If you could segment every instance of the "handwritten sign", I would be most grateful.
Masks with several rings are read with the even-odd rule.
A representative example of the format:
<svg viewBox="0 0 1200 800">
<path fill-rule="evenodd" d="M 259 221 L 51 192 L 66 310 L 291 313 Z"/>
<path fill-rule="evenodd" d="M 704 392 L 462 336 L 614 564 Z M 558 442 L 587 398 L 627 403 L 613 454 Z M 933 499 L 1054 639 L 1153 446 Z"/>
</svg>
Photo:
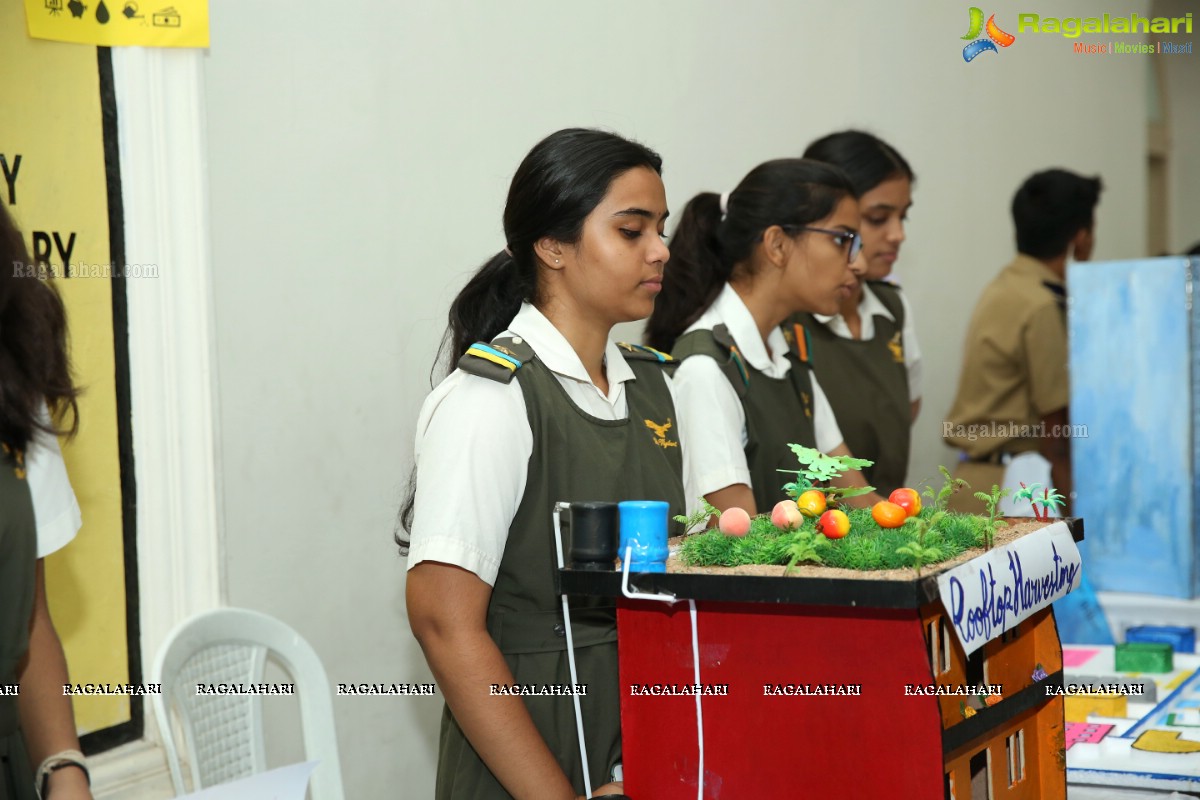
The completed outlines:
<svg viewBox="0 0 1200 800">
<path fill-rule="evenodd" d="M 938 579 L 940 595 L 959 640 L 968 655 L 986 643 L 1066 594 L 1079 584 L 1082 565 L 1079 551 L 1066 524 L 1057 522 L 942 573 Z"/>
</svg>

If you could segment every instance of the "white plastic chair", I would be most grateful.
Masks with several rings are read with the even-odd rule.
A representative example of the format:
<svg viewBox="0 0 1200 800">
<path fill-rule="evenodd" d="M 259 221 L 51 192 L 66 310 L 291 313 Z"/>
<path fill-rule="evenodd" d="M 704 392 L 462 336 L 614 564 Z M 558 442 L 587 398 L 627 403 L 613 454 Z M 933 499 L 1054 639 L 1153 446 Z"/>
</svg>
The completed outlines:
<svg viewBox="0 0 1200 800">
<path fill-rule="evenodd" d="M 310 781 L 311 800 L 344 800 L 329 682 L 324 668 L 312 647 L 293 628 L 267 615 L 246 609 L 226 608 L 202 613 L 176 626 L 160 649 L 149 680 L 162 685 L 162 694 L 151 696 L 177 796 L 186 793 L 180 762 L 180 746 L 188 751 L 193 791 L 253 775 L 266 770 L 260 695 L 197 695 L 196 684 L 261 684 L 268 652 L 290 673 L 300 705 L 306 759 L 319 762 Z M 172 709 L 179 715 L 183 741 L 176 743 L 170 717 Z"/>
</svg>

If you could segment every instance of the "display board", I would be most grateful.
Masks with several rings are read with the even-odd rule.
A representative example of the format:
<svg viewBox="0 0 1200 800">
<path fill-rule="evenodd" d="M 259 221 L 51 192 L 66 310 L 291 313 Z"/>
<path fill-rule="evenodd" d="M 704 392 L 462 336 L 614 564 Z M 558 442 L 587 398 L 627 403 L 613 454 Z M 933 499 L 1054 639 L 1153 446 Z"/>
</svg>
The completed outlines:
<svg viewBox="0 0 1200 800">
<path fill-rule="evenodd" d="M 0 197 L 23 232 L 34 261 L 43 265 L 66 304 L 74 375 L 83 392 L 79 404 L 79 434 L 62 442 L 67 469 L 82 510 L 83 526 L 73 543 L 47 559 L 46 574 L 50 608 L 66 652 L 72 685 L 127 686 L 142 681 L 138 654 L 132 453 L 129 414 L 124 281 L 133 279 L 158 280 L 157 266 L 123 264 L 115 114 L 109 53 L 97 47 L 35 40 L 28 35 L 22 4 L 0 3 L 0 75 L 5 76 L 0 98 Z M 73 697 L 77 725 L 88 749 L 141 736 L 141 703 L 128 694 L 89 694 Z M 23 270 L 25 279 L 38 279 L 43 270 L 27 265 L 2 265 L 6 269 Z"/>
</svg>

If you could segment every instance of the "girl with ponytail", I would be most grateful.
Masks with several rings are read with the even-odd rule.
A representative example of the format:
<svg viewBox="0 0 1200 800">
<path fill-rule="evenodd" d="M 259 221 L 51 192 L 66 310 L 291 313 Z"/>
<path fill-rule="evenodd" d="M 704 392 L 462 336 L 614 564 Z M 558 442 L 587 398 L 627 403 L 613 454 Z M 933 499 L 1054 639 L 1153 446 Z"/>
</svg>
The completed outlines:
<svg viewBox="0 0 1200 800">
<path fill-rule="evenodd" d="M 851 295 L 843 300 L 836 314 L 801 314 L 794 320 L 809 333 L 814 371 L 829 389 L 828 398 L 849 446 L 860 457 L 874 461 L 863 471 L 868 481 L 886 495 L 905 484 L 911 445 L 911 427 L 920 407 L 920 352 L 911 310 L 898 285 L 884 280 L 890 275 L 905 238 L 905 221 L 912 204 L 911 193 L 914 174 L 907 161 L 890 145 L 869 133 L 851 130 L 826 135 L 809 146 L 803 156 L 836 166 L 846 173 L 861 201 L 863 251 L 852 267 L 856 278 Z"/>
<path fill-rule="evenodd" d="M 674 233 L 664 286 L 646 330 L 649 345 L 672 352 L 681 363 L 674 377 L 689 476 L 687 495 L 690 503 L 701 496 L 717 508 L 742 507 L 751 514 L 771 508 L 783 496 L 778 469 L 795 467 L 788 443 L 814 447 L 830 455 L 850 455 L 825 396 L 808 363 L 807 341 L 780 325 L 798 310 L 833 314 L 854 286 L 849 264 L 857 254 L 859 215 L 855 192 L 845 174 L 833 167 L 810 160 L 782 159 L 756 166 L 726 197 L 702 192 L 689 202 Z M 839 479 L 842 486 L 866 486 L 860 472 Z M 865 506 L 880 498 L 869 493 L 847 501 Z"/>
<path fill-rule="evenodd" d="M 621 756 L 614 608 L 588 607 L 572 617 L 579 682 L 589 685 L 581 700 L 590 774 L 585 784 L 571 701 L 561 697 L 522 697 L 519 692 L 492 695 L 490 686 L 569 684 L 560 601 L 556 594 L 552 512 L 555 501 L 668 500 L 673 515 L 683 511 L 682 459 L 672 395 L 658 355 L 620 348 L 607 340 L 614 324 L 646 318 L 653 308 L 669 253 L 661 238 L 667 213 L 659 156 L 642 145 L 597 130 L 569 129 L 552 134 L 533 148 L 512 179 L 504 214 L 505 247 L 480 268 L 451 305 L 448 338 L 458 366 L 426 399 L 417 424 L 415 482 L 401 519 L 410 536 L 406 595 L 410 625 L 445 696 L 435 796 L 440 799 L 577 798 L 592 784 L 598 796 L 619 793 L 620 783 L 610 783 Z"/>
</svg>

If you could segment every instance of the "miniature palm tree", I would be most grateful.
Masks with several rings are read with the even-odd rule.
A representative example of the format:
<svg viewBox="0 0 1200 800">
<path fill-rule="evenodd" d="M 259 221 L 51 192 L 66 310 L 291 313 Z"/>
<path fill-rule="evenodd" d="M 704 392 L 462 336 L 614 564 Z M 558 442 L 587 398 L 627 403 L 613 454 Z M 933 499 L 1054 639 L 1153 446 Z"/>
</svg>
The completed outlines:
<svg viewBox="0 0 1200 800">
<path fill-rule="evenodd" d="M 1044 487 L 1039 483 L 1035 483 L 1029 486 L 1022 482 L 1021 489 L 1013 497 L 1017 500 L 1024 499 L 1029 501 L 1035 517 L 1038 521 L 1047 521 L 1050 517 L 1050 510 L 1060 508 L 1064 503 L 1066 499 L 1052 487 Z"/>
<path fill-rule="evenodd" d="M 1048 487 L 1043 490 L 1043 497 L 1030 500 L 1033 507 L 1042 506 L 1042 514 L 1041 519 L 1048 520 L 1052 512 L 1055 511 L 1065 505 L 1065 498 L 1052 487 Z"/>
</svg>

